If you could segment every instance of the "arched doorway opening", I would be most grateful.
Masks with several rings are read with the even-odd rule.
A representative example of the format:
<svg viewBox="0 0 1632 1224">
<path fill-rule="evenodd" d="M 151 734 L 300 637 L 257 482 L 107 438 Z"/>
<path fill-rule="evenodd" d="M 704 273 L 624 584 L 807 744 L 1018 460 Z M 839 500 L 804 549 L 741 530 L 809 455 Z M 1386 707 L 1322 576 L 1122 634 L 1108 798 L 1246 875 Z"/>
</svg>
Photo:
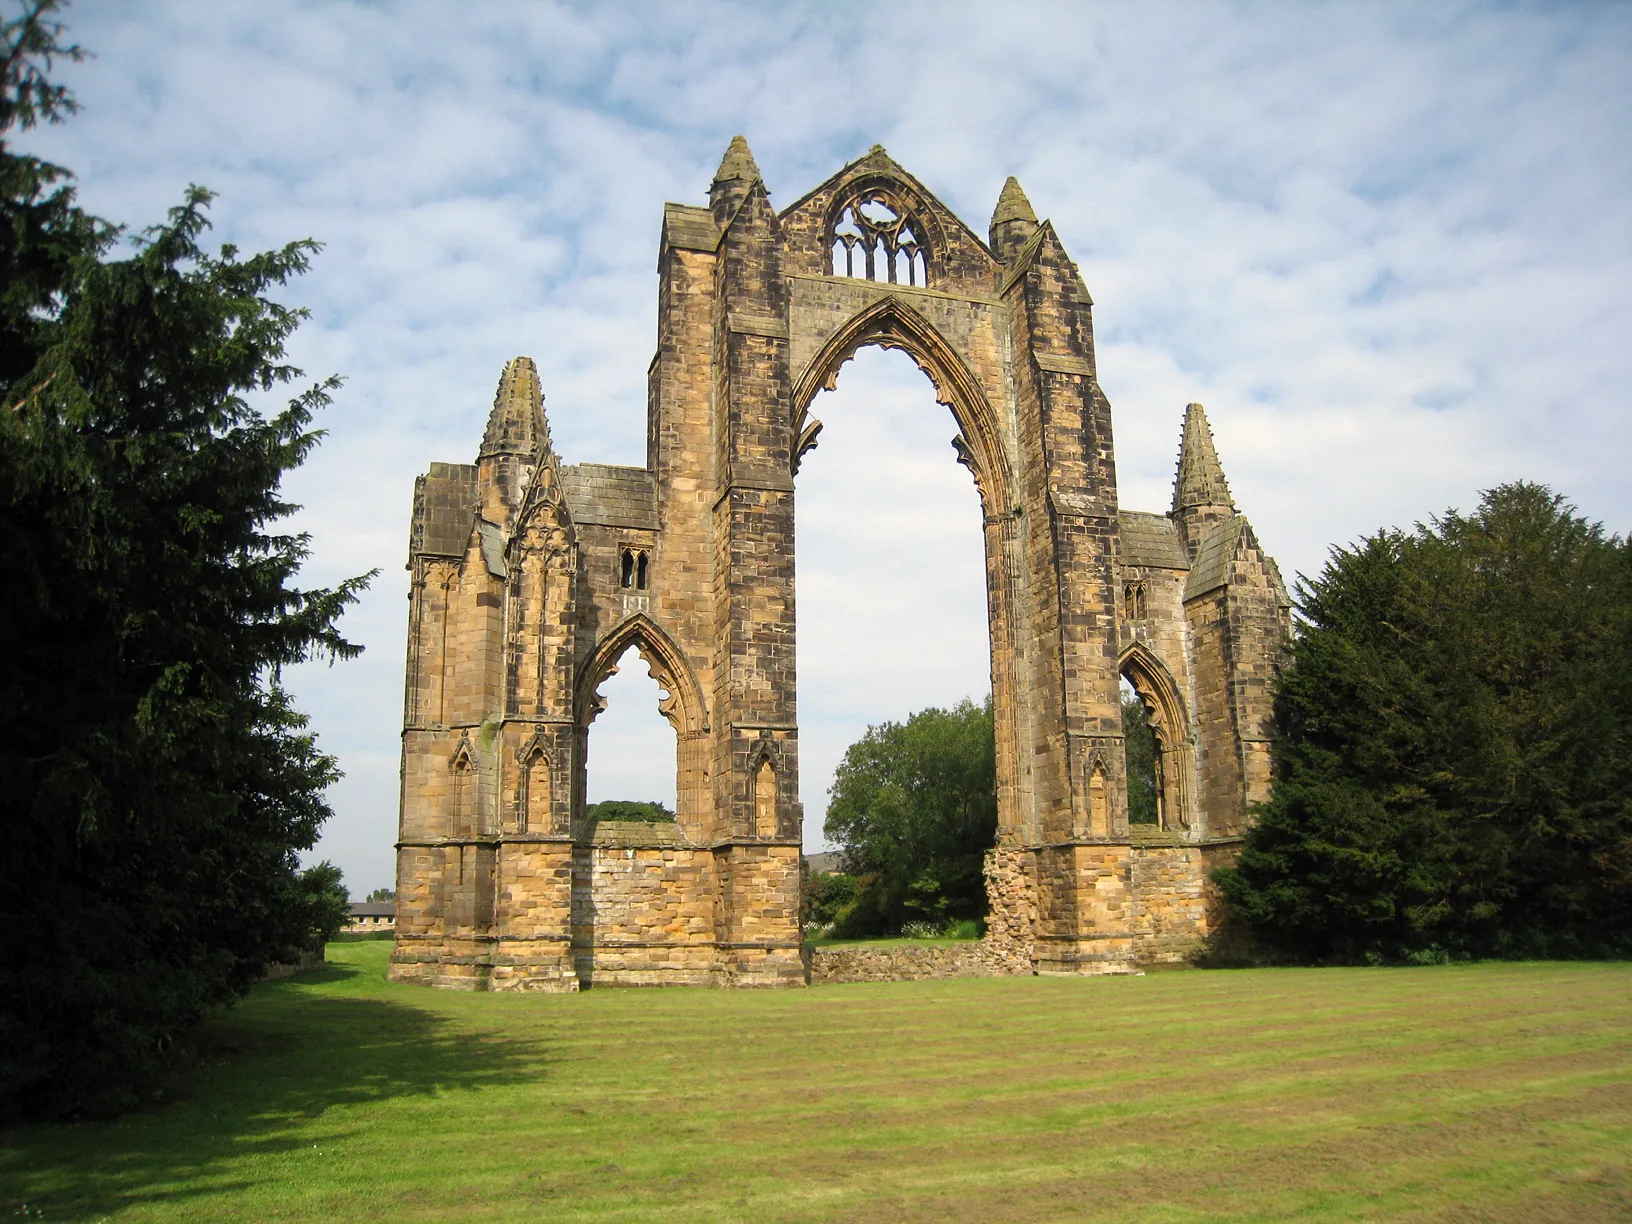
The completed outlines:
<svg viewBox="0 0 1632 1224">
<path fill-rule="evenodd" d="M 913 358 L 897 349 L 862 346 L 806 408 L 805 429 L 821 419 L 820 445 L 803 455 L 795 482 L 801 787 L 807 850 L 827 849 L 823 829 L 829 789 L 844 752 L 873 726 L 933 707 L 950 709 L 963 699 L 980 704 L 991 688 L 991 662 L 981 497 L 952 444 L 958 426 Z"/>
<path fill-rule="evenodd" d="M 1123 653 L 1120 665 L 1124 740 L 1130 824 L 1184 835 L 1196 831 L 1194 788 L 1194 744 L 1188 716 L 1170 672 L 1148 648 L 1138 642 Z"/>
<path fill-rule="evenodd" d="M 578 744 L 574 812 L 583 813 L 589 804 L 611 800 L 643 801 L 642 796 L 618 793 L 638 786 L 654 797 L 643 799 L 667 807 L 685 838 L 700 843 L 715 833 L 708 823 L 709 800 L 705 737 L 708 725 L 704 702 L 694 675 L 671 640 L 647 617 L 639 614 L 621 623 L 600 645 L 579 673 L 575 703 Z M 626 721 L 604 721 L 615 699 Z M 596 732 L 592 753 L 590 744 L 592 726 Z"/>
<path fill-rule="evenodd" d="M 628 645 L 596 689 L 597 702 L 590 713 L 585 760 L 585 813 L 590 818 L 626 820 L 647 818 L 633 808 L 647 804 L 673 818 L 677 800 L 677 741 L 675 729 L 660 711 L 665 693 L 642 662 L 637 645 Z"/>
</svg>

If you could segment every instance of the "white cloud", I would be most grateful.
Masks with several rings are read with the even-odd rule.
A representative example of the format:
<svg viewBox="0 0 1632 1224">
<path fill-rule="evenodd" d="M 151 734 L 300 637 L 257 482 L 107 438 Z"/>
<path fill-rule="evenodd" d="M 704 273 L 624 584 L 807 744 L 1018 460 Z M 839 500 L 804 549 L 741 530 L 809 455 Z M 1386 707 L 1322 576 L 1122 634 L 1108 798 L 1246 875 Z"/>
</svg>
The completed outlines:
<svg viewBox="0 0 1632 1224">
<path fill-rule="evenodd" d="M 1632 10 L 1622 6 L 896 4 L 885 32 L 863 4 L 479 5 L 150 0 L 70 9 L 71 34 L 97 57 L 66 72 L 85 110 L 34 143 L 78 172 L 88 207 L 136 226 L 157 219 L 191 180 L 217 189 L 216 236 L 254 249 L 311 234 L 328 246 L 290 296 L 313 309 L 294 356 L 314 374 L 346 374 L 324 447 L 289 484 L 315 545 L 307 581 L 325 582 L 378 565 L 384 572 L 346 627 L 370 652 L 354 665 L 300 670 L 297 687 L 326 745 L 348 770 L 324 844 L 359 890 L 389 882 L 395 820 L 406 521 L 413 475 L 431 461 L 472 454 L 503 360 L 527 352 L 539 361 L 558 447 L 569 461 L 641 462 L 646 369 L 654 338 L 655 244 L 663 200 L 699 200 L 730 134 L 746 131 L 778 204 L 786 205 L 877 140 L 981 232 L 1004 176 L 1015 172 L 1080 264 L 1095 298 L 1101 377 L 1114 406 L 1122 503 L 1165 509 L 1184 403 L 1205 402 L 1236 498 L 1287 572 L 1318 569 L 1329 544 L 1474 501 L 1478 488 L 1519 476 L 1549 481 L 1618 531 L 1632 518 L 1624 466 L 1632 435 L 1623 389 L 1631 382 L 1632 184 Z M 941 423 L 914 435 L 914 383 L 861 360 L 817 412 L 833 421 L 800 484 L 801 701 L 808 840 L 818 841 L 824 769 L 867 722 L 954 699 L 985 679 L 977 531 L 935 533 L 962 513 Z M 848 478 L 896 533 L 923 533 L 918 583 L 869 573 L 856 603 L 838 561 L 866 544 L 826 461 L 867 437 Z M 889 405 L 890 426 L 844 408 L 845 394 Z M 914 651 L 897 651 L 901 623 L 918 623 Z"/>
</svg>

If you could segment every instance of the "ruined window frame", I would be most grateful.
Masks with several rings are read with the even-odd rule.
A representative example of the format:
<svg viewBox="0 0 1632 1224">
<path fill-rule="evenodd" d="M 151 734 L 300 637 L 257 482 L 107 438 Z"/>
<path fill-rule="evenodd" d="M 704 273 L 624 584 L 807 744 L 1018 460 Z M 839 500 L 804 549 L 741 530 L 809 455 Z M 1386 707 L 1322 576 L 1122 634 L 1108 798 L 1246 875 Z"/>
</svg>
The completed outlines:
<svg viewBox="0 0 1632 1224">
<path fill-rule="evenodd" d="M 926 238 L 927 229 L 902 192 L 887 185 L 873 184 L 851 193 L 834 211 L 826 228 L 825 241 L 829 271 L 834 276 L 919 288 L 930 287 L 930 248 Z M 871 203 L 893 214 L 883 221 L 869 216 L 862 210 Z M 906 281 L 898 278 L 900 255 L 905 255 Z M 843 251 L 843 268 L 840 264 L 840 247 Z"/>
</svg>

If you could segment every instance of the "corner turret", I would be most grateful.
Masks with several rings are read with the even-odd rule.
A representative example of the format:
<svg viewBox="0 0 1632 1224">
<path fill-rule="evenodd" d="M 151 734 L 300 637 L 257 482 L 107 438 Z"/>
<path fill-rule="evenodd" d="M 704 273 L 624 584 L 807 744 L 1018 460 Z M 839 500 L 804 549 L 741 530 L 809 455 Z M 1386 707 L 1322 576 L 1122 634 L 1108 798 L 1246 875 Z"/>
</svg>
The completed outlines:
<svg viewBox="0 0 1632 1224">
<path fill-rule="evenodd" d="M 1184 537 L 1189 557 L 1194 561 L 1202 541 L 1214 526 L 1235 516 L 1236 510 L 1213 441 L 1202 404 L 1192 403 L 1187 406 L 1174 489 L 1172 516 Z"/>
<path fill-rule="evenodd" d="M 1038 220 L 1025 194 L 1014 176 L 1009 176 L 1002 190 L 989 226 L 989 243 L 994 254 L 1005 263 L 1009 263 L 1038 229 Z"/>
<path fill-rule="evenodd" d="M 759 170 L 744 136 L 740 135 L 733 136 L 710 188 L 710 207 L 717 225 L 723 228 L 740 205 L 754 182 L 762 179 Z"/>
</svg>

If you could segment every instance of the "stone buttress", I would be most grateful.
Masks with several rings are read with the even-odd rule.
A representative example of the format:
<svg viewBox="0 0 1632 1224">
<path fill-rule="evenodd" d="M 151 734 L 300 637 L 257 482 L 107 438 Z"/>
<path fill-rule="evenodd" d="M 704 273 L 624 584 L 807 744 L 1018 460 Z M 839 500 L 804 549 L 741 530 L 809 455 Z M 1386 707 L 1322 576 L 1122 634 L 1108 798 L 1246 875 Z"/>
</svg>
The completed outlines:
<svg viewBox="0 0 1632 1224">
<path fill-rule="evenodd" d="M 1274 565 L 1234 507 L 1200 406 L 1187 411 L 1172 511 L 1155 515 L 1119 509 L 1109 404 L 1097 381 L 1091 298 L 1074 262 L 1011 177 L 983 241 L 878 146 L 779 213 L 741 136 L 732 141 L 703 206 L 666 205 L 658 255 L 658 349 L 650 367 L 647 466 L 562 465 L 552 447 L 536 368 L 525 356 L 506 365 L 475 465 L 435 464 L 416 483 L 410 550 L 411 589 L 393 978 L 467 988 L 573 990 L 592 984 L 802 985 L 794 525 L 796 471 L 822 428 L 809 409 L 860 346 L 901 348 L 921 366 L 956 423 L 953 450 L 978 485 L 983 513 L 998 771 L 999 837 L 987 863 L 992 962 L 1015 972 L 1108 973 L 1189 954 L 1219 921 L 1204 873 L 1229 857 L 1268 781 L 1268 698 L 1286 629 L 1287 599 Z M 677 820 L 670 826 L 585 821 L 584 775 L 599 687 L 633 646 L 662 690 L 660 709 L 676 731 Z M 1148 706 L 1159 749 L 1157 825 L 1129 825 L 1120 697 L 1125 678 Z"/>
</svg>

